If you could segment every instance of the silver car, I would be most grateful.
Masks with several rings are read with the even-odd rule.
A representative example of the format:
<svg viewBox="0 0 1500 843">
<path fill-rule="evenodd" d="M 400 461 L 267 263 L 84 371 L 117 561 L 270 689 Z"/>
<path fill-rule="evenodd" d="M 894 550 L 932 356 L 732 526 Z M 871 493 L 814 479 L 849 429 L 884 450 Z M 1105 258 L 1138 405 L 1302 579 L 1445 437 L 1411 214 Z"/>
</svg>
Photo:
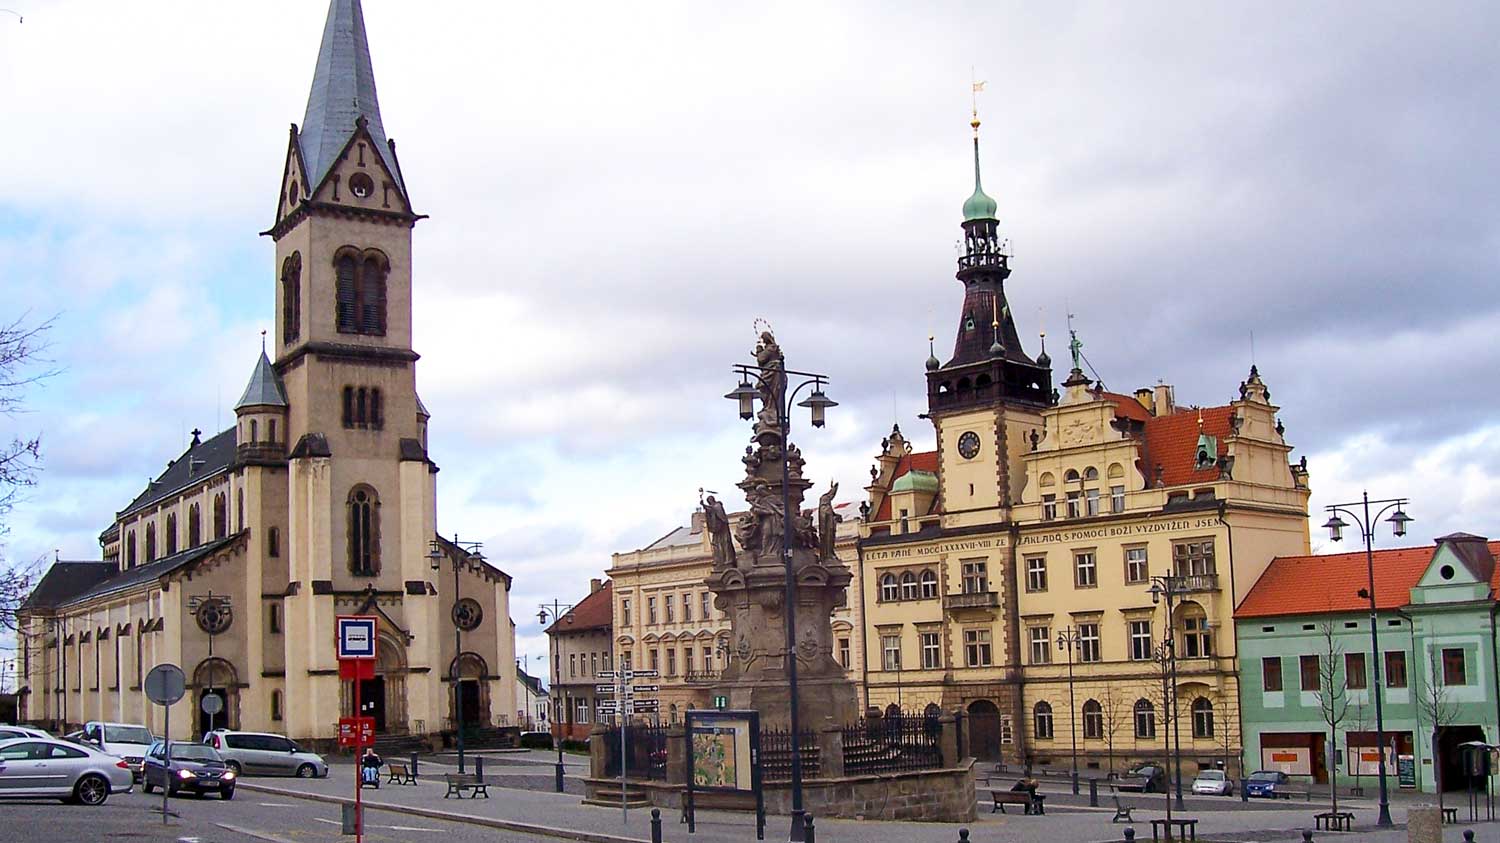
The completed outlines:
<svg viewBox="0 0 1500 843">
<path fill-rule="evenodd" d="M 238 774 L 295 776 L 304 778 L 323 777 L 328 774 L 328 767 L 323 758 L 315 753 L 302 751 L 294 742 L 284 736 L 267 733 L 246 732 L 217 729 L 205 735 L 203 742 L 217 750 L 227 766 Z"/>
<path fill-rule="evenodd" d="M 0 740 L 0 797 L 12 798 L 35 797 L 59 797 L 65 802 L 92 805 L 102 805 L 112 793 L 126 793 L 132 789 L 134 778 L 128 764 L 122 759 L 93 748 L 50 739 L 28 738 Z"/>
</svg>

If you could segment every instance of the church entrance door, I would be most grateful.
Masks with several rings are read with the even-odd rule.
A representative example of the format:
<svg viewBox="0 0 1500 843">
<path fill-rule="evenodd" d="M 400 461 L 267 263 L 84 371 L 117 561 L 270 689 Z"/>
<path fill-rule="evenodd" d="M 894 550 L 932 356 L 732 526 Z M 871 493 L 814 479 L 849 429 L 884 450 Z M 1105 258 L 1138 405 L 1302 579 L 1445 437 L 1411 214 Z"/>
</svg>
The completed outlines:
<svg viewBox="0 0 1500 843">
<path fill-rule="evenodd" d="M 472 680 L 464 680 L 459 683 L 459 695 L 462 717 L 466 732 L 471 732 L 482 725 L 481 716 L 480 682 Z"/>
<path fill-rule="evenodd" d="M 361 681 L 360 686 L 360 716 L 373 717 L 375 721 L 375 730 L 378 734 L 387 732 L 386 711 L 386 677 L 378 674 L 375 678 Z"/>
</svg>

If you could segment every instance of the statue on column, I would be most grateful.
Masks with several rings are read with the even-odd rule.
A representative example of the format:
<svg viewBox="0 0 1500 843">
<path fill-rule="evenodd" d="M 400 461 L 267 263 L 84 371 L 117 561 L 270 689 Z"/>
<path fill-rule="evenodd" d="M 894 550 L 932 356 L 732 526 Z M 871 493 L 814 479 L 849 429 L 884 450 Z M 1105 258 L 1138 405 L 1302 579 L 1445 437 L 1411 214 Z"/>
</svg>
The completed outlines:
<svg viewBox="0 0 1500 843">
<path fill-rule="evenodd" d="M 831 481 L 830 488 L 819 498 L 818 515 L 819 561 L 835 559 L 835 544 L 837 525 L 843 518 L 834 511 L 833 501 L 839 489 L 839 484 Z"/>
<path fill-rule="evenodd" d="M 737 567 L 736 551 L 731 533 L 731 523 L 722 503 L 710 494 L 704 503 L 705 520 L 711 543 L 713 558 L 713 567 L 717 569 Z"/>
<path fill-rule="evenodd" d="M 785 371 L 784 356 L 779 346 L 770 331 L 763 331 L 754 352 L 757 365 L 764 370 L 760 375 L 758 386 L 762 403 L 762 409 L 758 416 L 758 420 L 761 425 L 779 430 L 781 426 L 782 402 L 785 398 L 787 378 Z"/>
</svg>

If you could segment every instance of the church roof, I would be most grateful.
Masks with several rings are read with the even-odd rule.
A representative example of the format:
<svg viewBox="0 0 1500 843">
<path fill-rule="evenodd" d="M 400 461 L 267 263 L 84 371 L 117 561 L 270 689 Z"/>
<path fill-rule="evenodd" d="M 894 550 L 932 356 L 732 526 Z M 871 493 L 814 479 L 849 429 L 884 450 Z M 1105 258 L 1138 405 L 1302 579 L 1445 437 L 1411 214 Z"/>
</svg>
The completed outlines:
<svg viewBox="0 0 1500 843">
<path fill-rule="evenodd" d="M 164 471 L 118 515 L 122 516 L 171 496 L 186 487 L 228 469 L 233 464 L 236 453 L 236 427 L 231 427 L 206 441 L 192 445 L 178 458 L 170 463 Z"/>
<path fill-rule="evenodd" d="M 50 607 L 58 607 L 76 603 L 96 597 L 125 590 L 175 572 L 227 546 L 247 532 L 240 531 L 157 560 L 118 572 L 113 565 L 102 563 L 102 567 L 107 568 L 109 575 L 95 580 L 82 588 L 57 598 Z M 39 584 L 37 591 L 41 591 L 43 585 Z"/>
<path fill-rule="evenodd" d="M 253 406 L 272 406 L 287 407 L 287 402 L 283 385 L 280 378 L 263 350 L 245 390 L 235 407 L 236 410 Z"/>
<path fill-rule="evenodd" d="M 101 561 L 56 561 L 46 572 L 19 608 L 21 611 L 51 608 L 69 600 L 76 595 L 87 591 L 116 572 L 114 564 Z"/>
<path fill-rule="evenodd" d="M 298 138 L 300 149 L 308 174 L 307 190 L 311 193 L 322 183 L 355 130 L 357 120 L 363 117 L 376 149 L 402 193 L 405 188 L 382 124 L 364 20 L 360 0 L 331 0 L 305 114 Z"/>
</svg>

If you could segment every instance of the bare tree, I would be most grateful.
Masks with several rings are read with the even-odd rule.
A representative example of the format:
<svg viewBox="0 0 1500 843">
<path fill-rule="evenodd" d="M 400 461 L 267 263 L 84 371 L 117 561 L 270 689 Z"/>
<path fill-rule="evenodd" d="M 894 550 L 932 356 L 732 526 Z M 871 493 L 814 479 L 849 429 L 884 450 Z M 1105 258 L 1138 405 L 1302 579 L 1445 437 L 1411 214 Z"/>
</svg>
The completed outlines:
<svg viewBox="0 0 1500 843">
<path fill-rule="evenodd" d="M 10 436 L 8 441 L 0 440 L 0 630 L 12 632 L 16 629 L 16 611 L 30 591 L 41 565 L 41 560 L 17 564 L 5 556 L 3 540 L 9 531 L 8 515 L 27 490 L 35 485 L 41 457 L 41 435 Z M 0 328 L 0 415 L 13 417 L 23 412 L 25 391 L 56 372 L 45 367 L 46 334 L 53 325 L 53 319 L 30 325 L 23 315 Z"/>
<path fill-rule="evenodd" d="M 1322 652 L 1318 658 L 1318 696 L 1320 716 L 1328 726 L 1329 745 L 1327 751 L 1330 780 L 1331 812 L 1337 812 L 1338 735 L 1340 723 L 1347 717 L 1350 705 L 1347 688 L 1347 679 L 1340 667 L 1344 649 L 1338 638 L 1333 622 L 1329 620 L 1320 623 L 1320 634 L 1323 640 Z"/>
<path fill-rule="evenodd" d="M 1434 654 L 1430 648 L 1427 655 L 1429 677 L 1426 686 L 1417 696 L 1418 721 L 1420 725 L 1424 720 L 1431 728 L 1430 739 L 1434 777 L 1440 808 L 1443 807 L 1442 759 L 1440 741 L 1442 731 L 1455 723 L 1459 713 L 1458 705 L 1452 698 L 1442 677 L 1437 659 L 1433 658 Z"/>
<path fill-rule="evenodd" d="M 1176 689 L 1172 681 L 1174 654 L 1171 639 L 1158 644 L 1153 651 L 1153 661 L 1157 675 L 1149 698 L 1156 710 L 1156 728 L 1162 739 L 1164 750 L 1163 768 L 1166 773 L 1164 792 L 1166 799 L 1166 818 L 1170 821 L 1172 817 L 1172 796 L 1178 770 L 1173 763 L 1172 744 Z"/>
<path fill-rule="evenodd" d="M 1346 752 L 1354 753 L 1353 775 L 1355 783 L 1353 792 L 1357 795 L 1363 795 L 1361 776 L 1362 760 L 1349 735 L 1353 733 L 1358 733 L 1363 737 L 1367 731 L 1370 721 L 1369 705 L 1361 703 L 1354 703 L 1351 707 L 1351 723 L 1350 728 L 1346 729 Z M 1385 757 L 1382 751 L 1381 758 Z"/>
<path fill-rule="evenodd" d="M 1128 718 L 1126 716 L 1130 702 L 1122 696 L 1115 693 L 1113 684 L 1108 684 L 1098 701 L 1101 712 L 1103 735 L 1107 741 L 1108 772 L 1112 777 L 1115 773 L 1113 762 L 1116 737 Z"/>
</svg>

